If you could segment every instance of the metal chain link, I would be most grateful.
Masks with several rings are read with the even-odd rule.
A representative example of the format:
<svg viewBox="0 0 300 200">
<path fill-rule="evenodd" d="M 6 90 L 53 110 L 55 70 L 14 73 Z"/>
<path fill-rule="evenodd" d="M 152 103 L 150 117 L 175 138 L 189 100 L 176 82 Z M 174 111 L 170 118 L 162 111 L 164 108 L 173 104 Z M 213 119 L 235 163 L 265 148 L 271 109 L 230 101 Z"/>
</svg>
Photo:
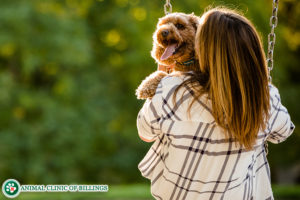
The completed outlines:
<svg viewBox="0 0 300 200">
<path fill-rule="evenodd" d="M 164 6 L 164 11 L 166 16 L 167 15 L 171 13 L 172 13 L 172 6 L 170 2 L 170 0 L 166 0 L 166 2 Z"/>
<path fill-rule="evenodd" d="M 267 63 L 269 74 L 269 81 L 272 82 L 271 71 L 273 68 L 273 56 L 275 43 L 276 39 L 275 28 L 276 27 L 278 23 L 278 19 L 277 15 L 278 9 L 279 0 L 273 0 L 272 7 L 272 15 L 270 19 L 271 32 L 268 35 L 268 46 L 267 59 Z M 268 153 L 268 146 L 267 139 L 264 143 L 264 149 L 265 147 L 266 156 Z"/>
<path fill-rule="evenodd" d="M 272 69 L 273 69 L 273 57 L 275 42 L 276 41 L 275 28 L 276 27 L 278 23 L 278 19 L 277 15 L 278 9 L 279 0 L 273 0 L 272 11 L 272 15 L 270 19 L 271 32 L 268 35 L 268 45 L 267 60 L 267 64 L 269 73 L 269 77 L 270 83 L 272 79 L 270 74 Z"/>
<path fill-rule="evenodd" d="M 267 139 L 264 143 L 264 146 L 265 150 L 267 156 L 268 154 L 268 144 Z"/>
</svg>

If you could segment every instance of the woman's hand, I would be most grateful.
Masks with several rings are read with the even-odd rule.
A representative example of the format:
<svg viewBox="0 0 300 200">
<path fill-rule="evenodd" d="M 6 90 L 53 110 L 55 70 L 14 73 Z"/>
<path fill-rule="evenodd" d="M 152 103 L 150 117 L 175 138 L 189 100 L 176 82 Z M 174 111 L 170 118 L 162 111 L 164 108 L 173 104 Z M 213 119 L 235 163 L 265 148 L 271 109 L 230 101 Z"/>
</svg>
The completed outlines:
<svg viewBox="0 0 300 200">
<path fill-rule="evenodd" d="M 159 71 L 163 71 L 169 73 L 171 73 L 173 69 L 175 64 L 169 65 L 171 66 L 162 65 L 158 64 L 158 66 L 157 70 Z"/>
<path fill-rule="evenodd" d="M 158 64 L 158 68 L 157 69 L 158 71 L 162 71 L 167 72 L 167 66 Z"/>
</svg>

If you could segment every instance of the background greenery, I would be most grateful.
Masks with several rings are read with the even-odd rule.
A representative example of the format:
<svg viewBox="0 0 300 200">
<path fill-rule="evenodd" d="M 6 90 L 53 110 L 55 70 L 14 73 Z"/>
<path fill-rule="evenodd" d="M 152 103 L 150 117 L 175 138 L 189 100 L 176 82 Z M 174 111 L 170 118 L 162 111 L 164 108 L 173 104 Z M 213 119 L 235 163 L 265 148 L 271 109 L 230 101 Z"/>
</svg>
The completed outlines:
<svg viewBox="0 0 300 200">
<path fill-rule="evenodd" d="M 163 1 L 159 0 L 144 1 L 135 0 L 1 0 L 0 7 L 0 155 L 0 183 L 9 178 L 15 178 L 23 184 L 66 184 L 79 183 L 116 184 L 145 183 L 137 168 L 137 164 L 143 157 L 150 146 L 138 138 L 135 122 L 137 113 L 143 102 L 137 100 L 134 94 L 136 88 L 144 77 L 156 69 L 156 64 L 149 54 L 152 47 L 152 37 L 158 18 L 163 16 Z M 276 31 L 277 37 L 275 49 L 275 66 L 272 74 L 274 84 L 279 87 L 283 104 L 287 107 L 296 126 L 300 126 L 300 108 L 298 102 L 300 98 L 300 55 L 300 2 L 296 0 L 281 0 L 279 6 L 279 23 Z M 200 15 L 208 5 L 224 5 L 244 11 L 245 15 L 253 21 L 260 33 L 266 45 L 272 0 L 188 0 L 184 1 L 172 0 L 173 10 Z M 279 145 L 270 145 L 268 158 L 270 162 L 272 173 L 272 181 L 277 184 L 300 184 L 300 178 L 300 138 L 297 127 L 294 133 L 286 142 Z"/>
</svg>

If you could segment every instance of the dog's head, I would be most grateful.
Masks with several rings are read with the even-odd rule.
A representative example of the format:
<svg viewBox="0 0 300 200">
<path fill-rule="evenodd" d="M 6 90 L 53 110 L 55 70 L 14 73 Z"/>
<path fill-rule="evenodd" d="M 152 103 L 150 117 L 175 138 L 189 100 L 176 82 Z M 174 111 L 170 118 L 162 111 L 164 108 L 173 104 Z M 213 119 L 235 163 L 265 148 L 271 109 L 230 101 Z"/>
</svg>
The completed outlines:
<svg viewBox="0 0 300 200">
<path fill-rule="evenodd" d="M 181 63 L 186 61 L 190 59 L 194 56 L 194 42 L 198 24 L 200 19 L 193 14 L 175 13 L 171 13 L 159 19 L 156 30 L 153 36 L 153 48 L 151 54 L 154 59 L 160 64 L 165 65 L 171 65 L 177 62 Z"/>
</svg>

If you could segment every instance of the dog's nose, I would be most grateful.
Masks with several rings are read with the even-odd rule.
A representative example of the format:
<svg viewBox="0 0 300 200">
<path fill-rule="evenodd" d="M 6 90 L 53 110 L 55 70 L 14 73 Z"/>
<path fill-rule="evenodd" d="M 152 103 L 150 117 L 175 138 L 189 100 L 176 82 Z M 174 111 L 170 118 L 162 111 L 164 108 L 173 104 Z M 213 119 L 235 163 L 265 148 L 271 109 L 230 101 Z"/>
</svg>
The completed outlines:
<svg viewBox="0 0 300 200">
<path fill-rule="evenodd" d="M 163 30 L 161 33 L 163 37 L 167 37 L 169 33 L 169 31 L 167 30 Z"/>
</svg>

